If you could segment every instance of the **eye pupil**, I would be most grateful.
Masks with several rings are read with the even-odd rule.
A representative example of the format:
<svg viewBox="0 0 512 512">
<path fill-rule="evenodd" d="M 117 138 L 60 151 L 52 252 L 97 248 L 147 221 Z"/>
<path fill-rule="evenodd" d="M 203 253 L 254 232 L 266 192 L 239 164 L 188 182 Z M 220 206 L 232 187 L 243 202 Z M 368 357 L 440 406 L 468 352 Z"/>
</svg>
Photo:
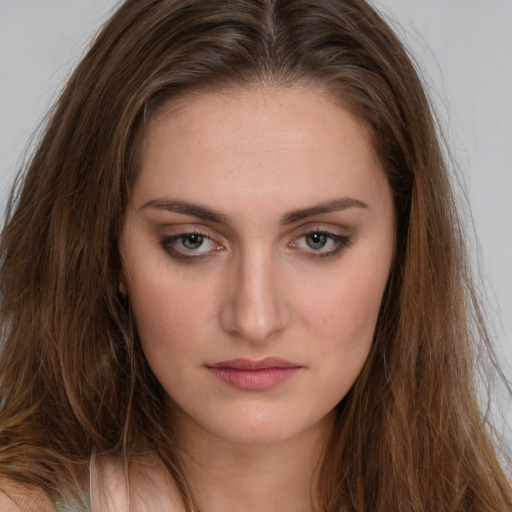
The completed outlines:
<svg viewBox="0 0 512 512">
<path fill-rule="evenodd" d="M 309 247 L 313 249 L 320 249 L 324 247 L 326 245 L 327 241 L 327 237 L 325 234 L 319 233 L 311 233 L 306 236 L 306 241 Z"/>
<path fill-rule="evenodd" d="M 183 237 L 182 240 L 183 245 L 188 249 L 195 249 L 199 248 L 202 244 L 204 239 L 202 235 L 194 233 L 190 233 Z"/>
</svg>

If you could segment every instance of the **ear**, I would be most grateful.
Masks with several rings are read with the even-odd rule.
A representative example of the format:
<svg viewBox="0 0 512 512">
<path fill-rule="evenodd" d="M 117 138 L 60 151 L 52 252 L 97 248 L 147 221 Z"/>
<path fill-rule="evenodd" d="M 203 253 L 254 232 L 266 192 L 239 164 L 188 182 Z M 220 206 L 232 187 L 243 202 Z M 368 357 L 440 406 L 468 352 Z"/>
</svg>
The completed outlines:
<svg viewBox="0 0 512 512">
<path fill-rule="evenodd" d="M 127 291 L 126 286 L 123 279 L 121 278 L 118 286 L 118 290 L 120 294 L 124 297 L 128 296 L 127 295 Z"/>
</svg>

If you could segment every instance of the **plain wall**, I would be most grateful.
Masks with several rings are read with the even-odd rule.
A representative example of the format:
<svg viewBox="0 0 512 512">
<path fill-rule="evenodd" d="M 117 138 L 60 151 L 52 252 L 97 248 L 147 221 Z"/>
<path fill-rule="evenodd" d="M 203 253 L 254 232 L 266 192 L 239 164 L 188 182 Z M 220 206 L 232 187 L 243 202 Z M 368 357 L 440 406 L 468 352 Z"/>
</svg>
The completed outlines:
<svg viewBox="0 0 512 512">
<path fill-rule="evenodd" d="M 372 3 L 400 24 L 395 26 L 401 38 L 406 41 L 422 70 L 431 96 L 434 101 L 453 155 L 458 164 L 458 172 L 465 181 L 465 189 L 473 214 L 478 240 L 470 243 L 475 261 L 479 261 L 480 271 L 487 296 L 485 307 L 495 332 L 501 362 L 508 377 L 512 379 L 512 202 L 510 198 L 512 189 L 512 33 L 512 0 L 377 0 Z M 29 140 L 92 36 L 117 2 L 112 0 L 0 0 L 0 207 L 3 211 L 8 190 Z M 508 399 L 502 403 L 508 410 L 508 421 L 512 424 L 512 412 Z"/>
</svg>

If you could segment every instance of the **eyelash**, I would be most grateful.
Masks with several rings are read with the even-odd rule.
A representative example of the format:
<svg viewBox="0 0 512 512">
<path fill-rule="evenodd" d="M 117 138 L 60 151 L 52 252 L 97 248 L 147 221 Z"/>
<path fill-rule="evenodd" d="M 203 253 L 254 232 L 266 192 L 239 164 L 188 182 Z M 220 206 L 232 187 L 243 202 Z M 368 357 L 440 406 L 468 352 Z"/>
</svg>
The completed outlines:
<svg viewBox="0 0 512 512">
<path fill-rule="evenodd" d="M 194 255 L 194 250 L 188 250 L 190 251 L 175 249 L 174 244 L 179 241 L 183 240 L 192 235 L 196 235 L 216 245 L 216 250 L 219 251 L 223 249 L 222 245 L 217 243 L 207 234 L 198 230 L 191 230 L 175 235 L 163 237 L 159 242 L 162 247 L 172 258 L 185 261 L 185 262 L 206 257 L 212 253 L 210 251 Z"/>
<path fill-rule="evenodd" d="M 180 260 L 184 262 L 190 262 L 210 256 L 212 252 L 220 251 L 224 249 L 223 245 L 216 242 L 207 234 L 199 230 L 191 230 L 174 235 L 163 237 L 160 241 L 160 245 L 173 259 Z M 299 246 L 298 241 L 314 235 L 324 236 L 334 244 L 334 248 L 326 251 L 321 247 L 317 249 L 310 248 L 302 250 L 303 252 L 302 256 L 310 258 L 324 258 L 335 257 L 344 249 L 350 247 L 352 243 L 350 237 L 336 234 L 324 229 L 311 229 L 300 234 L 286 245 L 291 249 L 295 249 Z M 175 247 L 176 242 L 184 240 L 193 235 L 201 236 L 203 240 L 214 244 L 217 247 L 212 251 L 199 252 L 198 254 L 194 254 L 194 250 L 180 250 Z"/>
<path fill-rule="evenodd" d="M 344 249 L 350 247 L 352 243 L 350 237 L 333 233 L 324 229 L 313 229 L 303 233 L 287 245 L 292 248 L 297 247 L 297 240 L 303 239 L 309 236 L 316 235 L 324 236 L 332 241 L 336 245 L 333 249 L 325 251 L 320 249 L 316 250 L 312 248 L 306 249 L 305 257 L 316 258 L 327 258 L 336 256 Z"/>
</svg>

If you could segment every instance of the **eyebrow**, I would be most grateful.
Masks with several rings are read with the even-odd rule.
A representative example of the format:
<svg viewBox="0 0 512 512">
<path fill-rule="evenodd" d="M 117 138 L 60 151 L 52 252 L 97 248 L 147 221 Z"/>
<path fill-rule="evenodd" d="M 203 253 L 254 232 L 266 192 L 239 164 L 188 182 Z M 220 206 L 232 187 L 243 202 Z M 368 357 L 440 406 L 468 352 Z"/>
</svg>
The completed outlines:
<svg viewBox="0 0 512 512">
<path fill-rule="evenodd" d="M 226 216 L 209 208 L 196 204 L 185 201 L 169 199 L 153 199 L 143 204 L 139 209 L 143 209 L 149 207 L 187 215 L 199 218 L 208 221 L 221 224 L 231 224 L 230 219 Z"/>
<path fill-rule="evenodd" d="M 170 199 L 153 199 L 143 204 L 139 209 L 143 209 L 149 207 L 187 215 L 211 222 L 230 225 L 232 222 L 229 217 L 208 207 L 186 201 Z M 294 210 L 284 215 L 281 220 L 282 225 L 291 224 L 307 218 L 336 211 L 341 211 L 350 208 L 368 208 L 367 204 L 360 200 L 351 198 L 340 198 L 325 202 L 306 208 Z"/>
<path fill-rule="evenodd" d="M 337 211 L 341 211 L 350 208 L 368 208 L 367 204 L 360 200 L 351 198 L 340 198 L 318 204 L 307 208 L 294 210 L 283 216 L 282 221 L 283 224 L 291 224 L 309 217 Z"/>
</svg>

